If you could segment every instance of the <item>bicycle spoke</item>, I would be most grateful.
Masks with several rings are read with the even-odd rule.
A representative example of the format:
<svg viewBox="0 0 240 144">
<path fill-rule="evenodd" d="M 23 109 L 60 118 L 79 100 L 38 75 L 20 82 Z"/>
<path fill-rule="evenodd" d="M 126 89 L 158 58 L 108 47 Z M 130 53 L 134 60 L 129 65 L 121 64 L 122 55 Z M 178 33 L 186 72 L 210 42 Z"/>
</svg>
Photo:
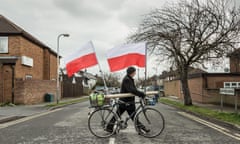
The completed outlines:
<svg viewBox="0 0 240 144">
<path fill-rule="evenodd" d="M 139 134 L 144 136 L 147 137 L 152 138 L 150 137 L 155 137 L 161 134 L 162 130 L 163 132 L 165 122 L 163 117 L 161 113 L 155 109 L 151 108 L 145 108 L 136 115 L 135 120 L 135 125 L 136 129 Z"/>
<path fill-rule="evenodd" d="M 148 123 L 151 124 L 151 123 L 146 113 L 146 110 L 143 110 L 143 113 Z"/>
<path fill-rule="evenodd" d="M 99 109 L 95 111 L 90 115 L 90 116 L 88 120 L 88 125 L 90 132 L 94 135 L 98 137 L 107 137 L 111 136 L 114 132 L 115 131 L 110 132 L 105 130 L 107 129 L 107 127 L 109 124 L 111 118 L 116 116 L 114 114 L 111 110 L 107 109 Z M 112 124 L 115 125 L 115 124 L 116 123 Z"/>
</svg>

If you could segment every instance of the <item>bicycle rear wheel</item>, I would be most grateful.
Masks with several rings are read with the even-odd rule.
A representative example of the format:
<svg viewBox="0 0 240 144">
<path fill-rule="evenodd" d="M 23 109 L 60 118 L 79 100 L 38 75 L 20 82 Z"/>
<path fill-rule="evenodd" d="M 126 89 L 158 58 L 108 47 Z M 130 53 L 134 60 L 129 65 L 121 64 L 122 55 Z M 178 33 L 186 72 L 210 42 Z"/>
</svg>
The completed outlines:
<svg viewBox="0 0 240 144">
<path fill-rule="evenodd" d="M 88 120 L 88 127 L 91 133 L 96 136 L 101 138 L 105 138 L 110 136 L 114 134 L 116 130 L 117 121 L 116 123 L 117 117 L 116 115 L 112 110 L 105 108 L 101 109 L 98 109 L 91 113 Z M 108 125 L 112 125 L 112 129 L 110 132 L 107 128 Z M 115 119 L 114 121 L 110 122 L 113 118 Z"/>
<path fill-rule="evenodd" d="M 134 122 L 136 130 L 139 134 L 145 137 L 152 138 L 157 136 L 161 134 L 164 129 L 165 125 L 165 121 L 163 115 L 157 110 L 152 108 L 146 107 L 148 108 L 145 108 L 138 113 L 136 115 Z"/>
</svg>

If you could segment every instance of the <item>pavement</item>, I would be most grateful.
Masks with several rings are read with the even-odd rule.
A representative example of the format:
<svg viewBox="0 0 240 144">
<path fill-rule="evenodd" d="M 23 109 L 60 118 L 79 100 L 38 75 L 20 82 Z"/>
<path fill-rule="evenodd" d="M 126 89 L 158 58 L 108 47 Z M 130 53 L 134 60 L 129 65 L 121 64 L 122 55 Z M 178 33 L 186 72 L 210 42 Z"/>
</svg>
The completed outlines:
<svg viewBox="0 0 240 144">
<path fill-rule="evenodd" d="M 6 106 L 0 107 L 0 124 L 3 123 L 10 121 L 12 121 L 21 118 L 30 116 L 35 115 L 46 112 L 53 110 L 53 109 L 67 105 L 69 105 L 70 104 L 60 105 L 62 106 L 47 107 L 48 104 L 54 104 L 57 102 L 47 102 L 49 103 L 44 103 L 32 105 L 16 105 Z M 61 99 L 59 103 L 65 102 L 69 102 L 74 100 L 78 100 L 86 98 L 88 96 L 82 96 L 84 97 L 71 98 L 67 98 Z"/>
</svg>

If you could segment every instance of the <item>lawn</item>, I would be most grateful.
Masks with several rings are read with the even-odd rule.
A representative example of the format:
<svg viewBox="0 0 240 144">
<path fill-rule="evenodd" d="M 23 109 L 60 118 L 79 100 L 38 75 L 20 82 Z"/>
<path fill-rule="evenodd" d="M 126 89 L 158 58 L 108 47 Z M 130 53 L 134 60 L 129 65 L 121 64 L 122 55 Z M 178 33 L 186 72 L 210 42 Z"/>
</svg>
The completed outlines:
<svg viewBox="0 0 240 144">
<path fill-rule="evenodd" d="M 170 105 L 181 109 L 184 110 L 197 114 L 203 116 L 210 118 L 212 118 L 226 122 L 236 125 L 240 126 L 240 114 L 235 113 L 221 112 L 207 108 L 202 107 L 193 105 L 194 106 L 184 106 L 181 102 L 173 101 L 175 100 L 170 100 L 165 98 L 161 98 L 160 101 L 162 103 Z"/>
</svg>

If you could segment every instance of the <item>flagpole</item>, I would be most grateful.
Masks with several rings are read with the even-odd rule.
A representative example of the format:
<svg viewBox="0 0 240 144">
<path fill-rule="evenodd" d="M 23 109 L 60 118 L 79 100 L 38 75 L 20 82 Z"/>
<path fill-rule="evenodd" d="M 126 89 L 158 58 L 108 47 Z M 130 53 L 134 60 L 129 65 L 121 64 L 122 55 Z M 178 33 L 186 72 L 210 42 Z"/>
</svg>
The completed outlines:
<svg viewBox="0 0 240 144">
<path fill-rule="evenodd" d="M 147 43 L 145 43 L 145 74 L 144 87 L 144 92 L 146 95 L 146 88 L 147 74 Z"/>
<path fill-rule="evenodd" d="M 106 83 L 105 78 L 100 65 L 98 60 L 97 55 L 96 57 L 98 64 L 99 70 L 101 74 L 102 80 L 103 78 L 104 86 L 105 90 L 106 88 L 107 95 L 108 93 L 108 89 Z M 96 53 L 95 48 L 91 40 L 90 42 L 93 48 L 95 53 Z"/>
</svg>

